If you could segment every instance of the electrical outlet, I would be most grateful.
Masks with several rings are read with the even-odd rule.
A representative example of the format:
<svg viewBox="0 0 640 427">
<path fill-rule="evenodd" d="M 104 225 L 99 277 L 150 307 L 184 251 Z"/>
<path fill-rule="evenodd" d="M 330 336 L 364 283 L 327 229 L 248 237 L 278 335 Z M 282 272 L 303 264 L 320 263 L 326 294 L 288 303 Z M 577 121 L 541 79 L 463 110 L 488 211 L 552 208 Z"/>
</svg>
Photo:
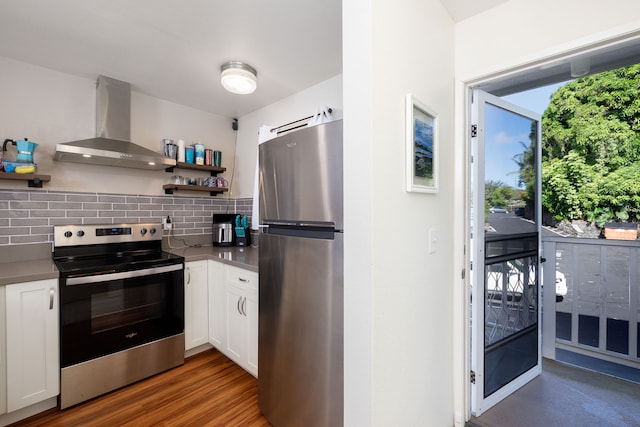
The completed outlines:
<svg viewBox="0 0 640 427">
<path fill-rule="evenodd" d="M 170 216 L 168 216 L 162 219 L 163 229 L 164 230 L 171 230 L 172 228 L 172 222 Z"/>
</svg>

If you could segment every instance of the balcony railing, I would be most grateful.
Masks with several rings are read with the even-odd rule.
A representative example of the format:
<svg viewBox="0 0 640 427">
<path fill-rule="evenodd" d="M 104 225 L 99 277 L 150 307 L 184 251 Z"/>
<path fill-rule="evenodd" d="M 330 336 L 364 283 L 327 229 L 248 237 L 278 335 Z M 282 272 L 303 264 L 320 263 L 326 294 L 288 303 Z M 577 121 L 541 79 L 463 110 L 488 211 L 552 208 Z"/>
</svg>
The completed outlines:
<svg viewBox="0 0 640 427">
<path fill-rule="evenodd" d="M 555 349 L 559 348 L 640 369 L 640 344 L 638 340 L 640 325 L 639 283 L 640 277 L 640 245 L 635 241 L 554 237 L 543 236 L 543 255 L 546 259 L 543 269 L 543 356 L 555 359 Z M 557 284 L 560 290 L 564 284 L 555 282 L 566 280 L 566 295 L 547 291 L 551 284 Z"/>
</svg>

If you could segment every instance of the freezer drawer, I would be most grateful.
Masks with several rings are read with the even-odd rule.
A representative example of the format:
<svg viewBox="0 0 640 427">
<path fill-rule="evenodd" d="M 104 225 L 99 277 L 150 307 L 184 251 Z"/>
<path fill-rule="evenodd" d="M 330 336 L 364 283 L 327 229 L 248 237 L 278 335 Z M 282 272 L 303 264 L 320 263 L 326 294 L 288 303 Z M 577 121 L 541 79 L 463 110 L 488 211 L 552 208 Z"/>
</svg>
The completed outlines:
<svg viewBox="0 0 640 427">
<path fill-rule="evenodd" d="M 259 268 L 260 272 L 259 355 L 260 370 L 259 381 L 259 400 L 260 408 L 272 424 L 279 426 L 341 426 L 343 422 L 343 234 L 335 233 L 334 239 L 313 239 L 280 235 L 262 234 L 260 238 L 261 255 Z"/>
</svg>

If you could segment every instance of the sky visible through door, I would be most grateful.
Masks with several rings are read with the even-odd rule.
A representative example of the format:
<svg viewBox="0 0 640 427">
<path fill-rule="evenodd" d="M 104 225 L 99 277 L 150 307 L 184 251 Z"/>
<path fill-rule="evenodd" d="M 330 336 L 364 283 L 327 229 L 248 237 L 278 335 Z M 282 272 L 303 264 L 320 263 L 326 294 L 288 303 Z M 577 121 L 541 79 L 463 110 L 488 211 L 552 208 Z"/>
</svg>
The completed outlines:
<svg viewBox="0 0 640 427">
<path fill-rule="evenodd" d="M 501 123 L 495 127 L 501 129 L 500 133 L 493 135 L 486 135 L 487 153 L 492 151 L 491 146 L 502 155 L 498 156 L 487 156 L 486 163 L 486 174 L 485 181 L 501 182 L 514 188 L 519 189 L 524 188 L 519 181 L 518 166 L 513 158 L 523 151 L 518 141 L 529 144 L 529 121 L 512 114 L 508 115 L 500 113 L 499 109 L 494 109 L 492 118 L 488 116 L 488 120 L 495 120 Z M 503 96 L 502 99 L 541 115 L 549 105 L 551 94 L 568 82 L 562 82 L 514 94 Z M 511 150 L 507 154 L 503 150 Z M 492 114 L 491 109 L 487 114 Z"/>
</svg>

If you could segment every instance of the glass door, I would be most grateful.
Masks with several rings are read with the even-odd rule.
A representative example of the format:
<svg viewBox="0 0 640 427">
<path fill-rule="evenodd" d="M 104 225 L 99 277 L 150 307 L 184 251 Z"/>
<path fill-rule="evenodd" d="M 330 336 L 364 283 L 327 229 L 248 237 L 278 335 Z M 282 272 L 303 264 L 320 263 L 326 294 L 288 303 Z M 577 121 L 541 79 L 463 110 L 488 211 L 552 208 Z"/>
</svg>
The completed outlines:
<svg viewBox="0 0 640 427">
<path fill-rule="evenodd" d="M 472 325 L 471 350 L 471 398 L 472 414 L 478 416 L 541 373 L 540 258 L 539 254 L 541 214 L 540 203 L 540 116 L 481 91 L 473 91 L 472 98 L 471 163 L 472 220 L 471 317 Z"/>
</svg>

